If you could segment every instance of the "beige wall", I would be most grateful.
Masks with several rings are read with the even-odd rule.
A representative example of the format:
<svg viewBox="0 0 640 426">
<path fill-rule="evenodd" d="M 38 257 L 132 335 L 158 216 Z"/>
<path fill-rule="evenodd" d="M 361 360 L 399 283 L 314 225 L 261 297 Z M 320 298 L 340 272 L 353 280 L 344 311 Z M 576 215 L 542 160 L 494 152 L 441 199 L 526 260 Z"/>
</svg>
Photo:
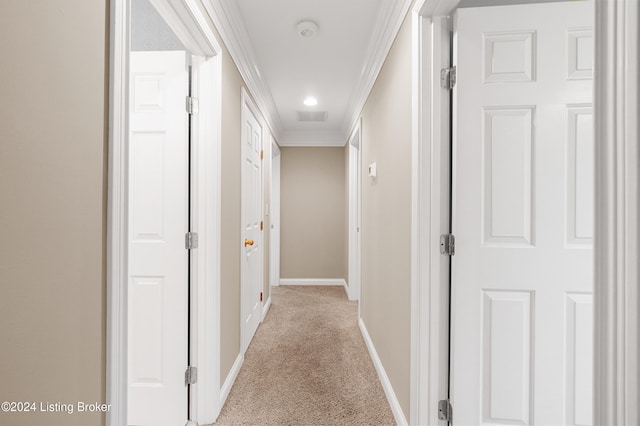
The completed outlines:
<svg viewBox="0 0 640 426">
<path fill-rule="evenodd" d="M 343 147 L 282 147 L 281 154 L 281 278 L 347 278 L 347 263 L 345 223 L 347 219 L 345 201 L 346 179 Z"/>
<path fill-rule="evenodd" d="M 0 401 L 101 402 L 105 400 L 106 218 L 108 79 L 108 2 L 104 0 L 1 0 L 0 6 L 0 114 Z M 102 414 L 33 413 L 9 414 L 0 412 L 0 425 L 95 425 L 105 422 Z"/>
<path fill-rule="evenodd" d="M 411 18 L 404 22 L 365 106 L 362 115 L 362 288 L 361 310 L 363 319 L 407 419 L 409 418 L 410 387 L 410 263 L 411 187 Z M 368 176 L 367 167 L 373 162 L 377 162 L 377 179 L 374 183 Z"/>
</svg>

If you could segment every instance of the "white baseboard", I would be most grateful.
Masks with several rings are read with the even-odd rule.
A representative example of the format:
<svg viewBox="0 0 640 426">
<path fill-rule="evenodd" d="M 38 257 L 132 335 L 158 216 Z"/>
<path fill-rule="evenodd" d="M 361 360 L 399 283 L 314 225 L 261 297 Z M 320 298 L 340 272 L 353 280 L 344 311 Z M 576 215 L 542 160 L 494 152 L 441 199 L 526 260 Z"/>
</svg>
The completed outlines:
<svg viewBox="0 0 640 426">
<path fill-rule="evenodd" d="M 320 278 L 318 279 L 280 279 L 280 285 L 296 285 L 301 286 L 305 285 L 324 286 L 346 286 L 346 281 L 343 279 L 330 279 Z"/>
<path fill-rule="evenodd" d="M 347 284 L 346 280 L 345 282 L 345 293 L 347 294 L 347 298 L 351 301 L 357 301 L 358 299 L 358 295 L 356 294 L 356 290 Z"/>
<path fill-rule="evenodd" d="M 403 426 L 408 425 L 407 421 L 402 409 L 380 359 L 376 351 L 362 318 L 360 318 L 358 322 L 362 334 L 374 365 L 389 403 L 396 422 L 398 425 Z"/>
<path fill-rule="evenodd" d="M 244 361 L 244 354 L 239 354 L 234 363 L 221 389 L 220 396 L 220 411 L 221 411 L 232 387 L 236 379 L 239 372 Z"/>
<path fill-rule="evenodd" d="M 261 323 L 265 318 L 268 312 L 271 305 L 272 300 L 271 295 L 270 295 L 265 304 L 263 307 Z"/>
</svg>

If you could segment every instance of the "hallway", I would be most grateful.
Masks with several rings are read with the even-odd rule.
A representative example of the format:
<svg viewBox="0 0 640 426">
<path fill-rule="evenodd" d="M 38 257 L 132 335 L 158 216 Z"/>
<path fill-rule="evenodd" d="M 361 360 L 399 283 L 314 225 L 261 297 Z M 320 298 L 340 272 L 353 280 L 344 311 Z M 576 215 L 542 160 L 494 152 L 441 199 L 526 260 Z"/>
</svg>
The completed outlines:
<svg viewBox="0 0 640 426">
<path fill-rule="evenodd" d="M 338 286 L 279 286 L 272 289 L 272 305 L 266 318 L 259 328 L 245 355 L 245 360 L 216 425 L 256 424 L 324 425 L 337 424 L 362 425 L 366 424 L 385 425 L 396 424 L 357 324 L 357 303 L 348 301 L 343 288 Z"/>
<path fill-rule="evenodd" d="M 0 1 L 0 118 L 0 355 L 0 426 L 411 425 L 640 425 L 640 226 L 640 50 L 640 0 L 68 0 Z"/>
</svg>

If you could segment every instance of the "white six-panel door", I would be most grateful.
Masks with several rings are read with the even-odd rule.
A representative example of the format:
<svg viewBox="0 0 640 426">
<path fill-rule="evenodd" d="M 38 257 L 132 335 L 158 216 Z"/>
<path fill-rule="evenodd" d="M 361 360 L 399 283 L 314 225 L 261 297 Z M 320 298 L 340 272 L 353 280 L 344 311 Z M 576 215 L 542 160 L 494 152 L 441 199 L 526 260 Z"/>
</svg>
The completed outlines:
<svg viewBox="0 0 640 426">
<path fill-rule="evenodd" d="M 187 396 L 184 374 L 187 363 L 187 270 L 188 266 L 185 239 L 188 223 L 188 119 L 185 109 L 188 80 L 185 51 L 172 52 L 131 52 L 131 66 L 129 162 L 129 273 L 128 308 L 128 425 L 185 425 L 187 418 Z"/>
<path fill-rule="evenodd" d="M 262 311 L 260 297 L 262 285 L 261 279 L 262 273 L 262 258 L 263 254 L 261 229 L 262 213 L 262 164 L 261 160 L 262 142 L 262 127 L 248 103 L 248 99 L 243 95 L 243 104 L 241 142 L 242 146 L 241 207 L 242 239 L 240 243 L 242 247 L 242 282 L 241 286 L 242 310 L 242 351 L 246 350 L 261 320 Z"/>
<path fill-rule="evenodd" d="M 592 119 L 592 65 L 593 61 L 592 2 L 583 1 L 459 9 L 456 18 L 457 85 L 454 94 L 455 101 L 453 196 L 453 232 L 456 238 L 456 252 L 452 259 L 452 333 L 451 396 L 454 425 L 500 424 L 519 425 L 590 425 L 592 412 L 592 326 L 594 153 Z"/>
</svg>

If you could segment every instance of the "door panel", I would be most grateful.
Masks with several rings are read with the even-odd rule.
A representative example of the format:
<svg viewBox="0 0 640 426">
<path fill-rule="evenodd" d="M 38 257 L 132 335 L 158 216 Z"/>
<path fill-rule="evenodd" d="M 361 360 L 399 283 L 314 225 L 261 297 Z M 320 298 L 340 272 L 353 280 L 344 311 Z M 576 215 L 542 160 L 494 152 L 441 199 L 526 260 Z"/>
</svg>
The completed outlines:
<svg viewBox="0 0 640 426">
<path fill-rule="evenodd" d="M 481 327 L 482 343 L 482 366 L 483 388 L 480 392 L 484 395 L 482 408 L 485 413 L 491 413 L 491 419 L 510 419 L 515 423 L 528 424 L 530 413 L 530 402 L 533 395 L 531 378 L 532 358 L 531 354 L 532 342 L 532 291 L 494 291 L 482 290 L 482 313 Z"/>
<path fill-rule="evenodd" d="M 131 83 L 129 159 L 129 254 L 128 329 L 129 373 L 128 417 L 130 425 L 170 425 L 185 424 L 187 417 L 187 394 L 184 381 L 184 372 L 187 365 L 187 269 L 188 265 L 184 239 L 188 224 L 188 119 L 184 105 L 188 87 L 185 51 L 173 52 L 131 52 Z"/>
<path fill-rule="evenodd" d="M 242 266 L 242 332 L 243 338 L 242 344 L 243 352 L 247 348 L 260 322 L 262 312 L 260 299 L 262 276 L 262 258 L 263 254 L 261 229 L 262 211 L 262 165 L 261 161 L 262 139 L 262 127 L 250 108 L 244 102 L 243 109 L 242 153 L 243 158 L 242 177 L 242 243 L 243 247 Z"/>
<path fill-rule="evenodd" d="M 454 92 L 453 232 L 456 237 L 456 252 L 452 259 L 452 312 L 451 395 L 455 424 L 502 424 L 525 425 L 591 424 L 592 314 L 593 163 L 592 94 L 592 2 L 583 1 L 458 9 L 456 15 L 455 52 L 457 59 L 457 85 Z"/>
</svg>

